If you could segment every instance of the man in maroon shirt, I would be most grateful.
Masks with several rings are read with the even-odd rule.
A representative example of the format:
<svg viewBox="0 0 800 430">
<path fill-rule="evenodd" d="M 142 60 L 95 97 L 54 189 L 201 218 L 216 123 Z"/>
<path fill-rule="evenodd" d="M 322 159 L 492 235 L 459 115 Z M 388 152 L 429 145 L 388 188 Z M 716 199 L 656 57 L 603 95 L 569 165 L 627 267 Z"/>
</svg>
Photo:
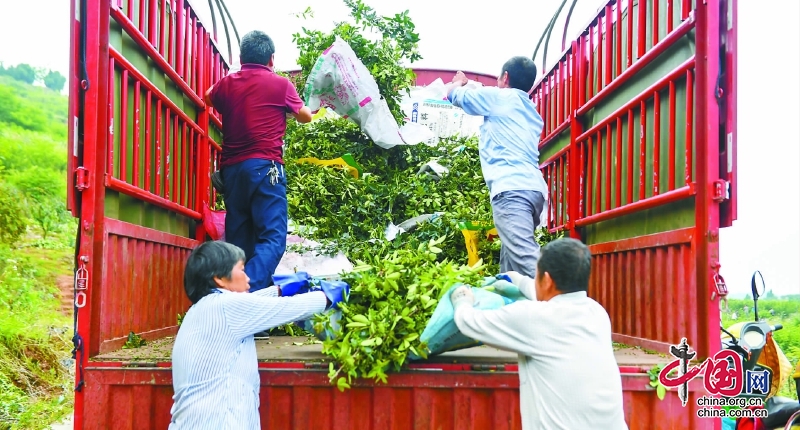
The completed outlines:
<svg viewBox="0 0 800 430">
<path fill-rule="evenodd" d="M 225 233 L 226 241 L 244 249 L 246 257 L 245 271 L 250 279 L 250 292 L 271 286 L 274 272 L 286 248 L 287 218 L 286 180 L 283 161 L 283 139 L 288 115 L 303 123 L 309 123 L 312 118 L 311 111 L 300 98 L 293 84 L 286 78 L 273 73 L 275 44 L 267 34 L 253 30 L 242 38 L 240 49 L 241 70 L 223 77 L 205 93 L 205 104 L 216 109 L 222 115 L 223 135 L 220 176 L 215 177 L 215 186 L 222 185 L 226 210 Z"/>
</svg>

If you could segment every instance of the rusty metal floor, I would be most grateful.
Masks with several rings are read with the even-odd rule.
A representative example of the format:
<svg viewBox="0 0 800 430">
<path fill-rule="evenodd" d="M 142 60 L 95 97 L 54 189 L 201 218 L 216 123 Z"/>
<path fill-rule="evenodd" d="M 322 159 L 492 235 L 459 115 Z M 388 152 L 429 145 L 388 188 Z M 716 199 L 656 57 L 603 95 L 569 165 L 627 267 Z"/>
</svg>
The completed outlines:
<svg viewBox="0 0 800 430">
<path fill-rule="evenodd" d="M 321 344 L 317 340 L 303 337 L 275 336 L 265 340 L 256 340 L 257 353 L 259 361 L 268 362 L 320 362 L 327 361 L 321 350 Z M 140 348 L 130 349 L 122 349 L 98 355 L 91 360 L 96 361 L 155 362 L 170 362 L 174 337 L 165 338 L 149 342 Z M 517 362 L 516 354 L 487 346 L 480 346 L 441 354 L 419 362 L 436 363 L 512 364 Z M 619 366 L 639 366 L 650 367 L 656 364 L 669 362 L 671 358 L 658 354 L 648 352 L 636 347 L 632 347 L 614 343 L 615 355 Z"/>
</svg>

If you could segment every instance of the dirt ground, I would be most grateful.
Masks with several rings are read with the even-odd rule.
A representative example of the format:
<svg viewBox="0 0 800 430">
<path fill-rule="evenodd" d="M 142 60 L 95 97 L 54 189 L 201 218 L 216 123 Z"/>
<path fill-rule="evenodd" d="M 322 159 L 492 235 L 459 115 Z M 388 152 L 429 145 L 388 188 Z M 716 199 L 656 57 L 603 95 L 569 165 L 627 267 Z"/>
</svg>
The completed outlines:
<svg viewBox="0 0 800 430">
<path fill-rule="evenodd" d="M 59 275 L 56 279 L 56 284 L 59 290 L 61 303 L 60 310 L 63 314 L 68 316 L 72 315 L 73 309 L 73 299 L 74 295 L 73 286 L 74 281 L 71 276 L 63 275 Z"/>
</svg>

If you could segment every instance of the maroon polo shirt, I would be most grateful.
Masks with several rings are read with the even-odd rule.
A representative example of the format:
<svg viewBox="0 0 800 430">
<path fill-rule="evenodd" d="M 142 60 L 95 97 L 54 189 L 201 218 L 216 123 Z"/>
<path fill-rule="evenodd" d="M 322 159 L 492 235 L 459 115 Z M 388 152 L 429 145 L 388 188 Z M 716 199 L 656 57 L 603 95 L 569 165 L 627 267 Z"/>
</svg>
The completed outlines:
<svg viewBox="0 0 800 430">
<path fill-rule="evenodd" d="M 267 66 L 252 64 L 243 64 L 240 71 L 227 75 L 215 84 L 210 94 L 210 99 L 214 107 L 222 116 L 224 142 L 222 146 L 221 167 L 229 166 L 249 159 L 264 159 L 283 163 L 282 154 L 283 139 L 286 128 L 286 114 L 289 112 L 297 114 L 304 104 L 292 83 L 286 78 L 276 74 Z"/>
</svg>

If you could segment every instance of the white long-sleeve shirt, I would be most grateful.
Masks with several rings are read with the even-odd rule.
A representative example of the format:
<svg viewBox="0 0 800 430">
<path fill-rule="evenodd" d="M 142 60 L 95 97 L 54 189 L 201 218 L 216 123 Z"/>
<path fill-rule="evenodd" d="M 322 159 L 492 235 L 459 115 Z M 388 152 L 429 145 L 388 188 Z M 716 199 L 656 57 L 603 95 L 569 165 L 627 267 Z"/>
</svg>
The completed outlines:
<svg viewBox="0 0 800 430">
<path fill-rule="evenodd" d="M 455 309 L 455 321 L 460 331 L 465 335 L 489 345 L 519 354 L 520 404 L 523 430 L 572 430 L 583 429 L 628 430 L 624 419 L 621 376 L 613 351 L 609 316 L 603 307 L 582 292 L 559 295 L 548 301 L 535 301 L 535 295 L 528 291 L 522 291 L 525 296 L 534 300 L 520 300 L 495 310 L 478 310 L 466 304 Z"/>
<path fill-rule="evenodd" d="M 221 289 L 203 298 L 191 307 L 183 319 L 173 348 L 172 368 L 174 395 L 169 430 L 198 429 L 260 429 L 258 410 L 260 381 L 258 373 L 254 334 L 286 323 L 306 319 L 326 308 L 326 296 L 321 292 L 312 292 L 290 297 L 277 297 L 277 287 L 270 287 L 251 293 L 236 293 Z"/>
</svg>

